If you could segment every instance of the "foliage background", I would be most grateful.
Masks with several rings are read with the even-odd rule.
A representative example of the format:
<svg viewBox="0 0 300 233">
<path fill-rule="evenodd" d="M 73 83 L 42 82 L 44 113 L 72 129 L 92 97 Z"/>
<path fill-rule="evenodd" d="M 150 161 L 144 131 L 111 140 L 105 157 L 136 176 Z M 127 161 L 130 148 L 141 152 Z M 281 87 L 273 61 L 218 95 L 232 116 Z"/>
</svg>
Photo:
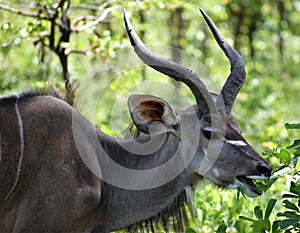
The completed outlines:
<svg viewBox="0 0 300 233">
<path fill-rule="evenodd" d="M 275 148 L 279 145 L 283 147 L 288 146 L 293 139 L 300 137 L 299 130 L 287 131 L 284 127 L 285 123 L 300 122 L 299 102 L 300 78 L 300 2 L 296 0 L 281 0 L 271 1 L 223 0 L 181 1 L 177 0 L 129 1 L 87 1 L 73 0 L 69 12 L 71 21 L 87 15 L 98 16 L 107 8 L 116 7 L 102 22 L 81 32 L 71 34 L 71 42 L 63 46 L 74 51 L 69 57 L 69 69 L 72 81 L 79 86 L 77 106 L 86 117 L 94 122 L 99 128 L 112 135 L 119 135 L 128 123 L 130 117 L 125 106 L 118 108 L 119 115 L 113 115 L 114 104 L 121 95 L 127 96 L 132 91 L 131 87 L 148 80 L 157 80 L 176 86 L 176 91 L 188 97 L 188 103 L 194 103 L 193 97 L 188 90 L 157 73 L 143 67 L 132 68 L 125 60 L 129 60 L 135 55 L 131 54 L 122 19 L 122 8 L 126 8 L 129 13 L 136 30 L 147 44 L 168 45 L 172 47 L 162 49 L 165 55 L 184 64 L 197 71 L 199 76 L 211 76 L 220 89 L 229 73 L 229 63 L 211 36 L 199 12 L 199 7 L 205 10 L 215 22 L 224 36 L 240 53 L 245 61 L 247 72 L 247 81 L 240 93 L 233 109 L 234 114 L 241 126 L 244 135 L 259 152 Z M 49 22 L 34 18 L 30 18 L 8 12 L 0 8 L 0 74 L 0 95 L 16 93 L 29 88 L 44 87 L 49 80 L 59 87 L 64 87 L 61 66 L 56 55 L 47 48 L 36 42 L 48 33 Z M 256 205 L 265 206 L 270 198 L 280 199 L 283 192 L 288 190 L 289 181 L 292 177 L 287 174 L 281 177 L 263 196 L 255 199 L 236 198 L 236 191 L 218 189 L 206 181 L 201 183 L 196 193 L 196 220 L 193 228 L 199 232 L 215 232 L 222 223 L 227 224 L 227 232 L 252 232 L 249 223 L 240 220 L 239 215 L 253 217 L 253 210 Z M 7 5 L 21 10 L 34 11 L 36 7 L 55 8 L 56 1 L 46 0 L 33 1 L 1 0 L 0 4 Z M 155 85 L 146 90 L 150 94 L 159 93 L 176 107 L 182 105 L 170 91 L 155 90 L 159 87 Z M 185 57 L 194 57 L 204 66 L 200 68 Z M 99 10 L 87 9 L 89 5 L 106 6 Z M 190 56 L 181 56 L 173 48 L 182 50 Z M 279 166 L 278 159 L 269 156 L 268 159 Z M 282 206 L 277 203 L 274 209 L 281 211 Z"/>
</svg>

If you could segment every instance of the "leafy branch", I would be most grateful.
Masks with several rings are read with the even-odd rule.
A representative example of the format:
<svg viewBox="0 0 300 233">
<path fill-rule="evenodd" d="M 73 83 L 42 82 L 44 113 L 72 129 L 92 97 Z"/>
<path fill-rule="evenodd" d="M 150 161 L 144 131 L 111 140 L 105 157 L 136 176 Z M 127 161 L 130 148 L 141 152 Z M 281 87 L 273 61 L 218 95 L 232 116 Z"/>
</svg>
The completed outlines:
<svg viewBox="0 0 300 233">
<path fill-rule="evenodd" d="M 267 206 L 264 218 L 260 206 L 256 206 L 254 209 L 254 213 L 257 219 L 258 220 L 254 219 L 243 216 L 240 216 L 240 219 L 252 222 L 253 233 L 263 233 L 268 232 L 277 233 L 282 232 L 286 233 L 299 232 L 300 230 L 300 174 L 296 167 L 298 162 L 298 159 L 300 155 L 300 139 L 296 139 L 292 144 L 284 149 L 279 150 L 277 148 L 269 153 L 279 159 L 283 165 L 274 173 L 272 177 L 273 177 L 269 183 L 264 184 L 264 188 L 266 189 L 270 188 L 273 183 L 280 177 L 287 172 L 291 174 L 293 178 L 290 184 L 289 192 L 282 195 L 283 202 L 282 200 L 283 207 L 287 209 L 286 211 L 277 213 L 278 220 L 276 220 L 271 224 L 269 218 L 277 200 L 273 199 L 270 199 Z M 285 124 L 286 129 L 300 129 L 300 123 L 296 124 Z"/>
<path fill-rule="evenodd" d="M 50 19 L 52 14 L 56 14 L 55 13 L 54 11 L 47 11 L 47 14 L 42 13 L 40 10 L 37 12 L 29 12 L 21 10 L 8 6 L 9 5 L 0 4 L 0 9 L 7 11 L 11 13 L 17 14 L 23 16 L 37 18 L 41 19 L 48 20 Z"/>
<path fill-rule="evenodd" d="M 33 42 L 35 46 L 40 46 L 39 52 L 42 63 L 43 60 L 45 48 L 48 48 L 58 56 L 62 69 L 62 75 L 65 82 L 66 99 L 71 104 L 73 104 L 74 98 L 74 89 L 70 77 L 68 58 L 71 53 L 75 54 L 86 55 L 87 52 L 70 48 L 70 38 L 72 33 L 78 33 L 94 27 L 106 20 L 111 12 L 118 10 L 121 6 L 113 6 L 109 7 L 112 3 L 116 2 L 115 0 L 107 1 L 100 6 L 96 6 L 84 4 L 75 4 L 72 6 L 70 0 L 60 0 L 59 2 L 52 5 L 43 4 L 43 5 L 36 4 L 34 11 L 22 10 L 6 5 L 0 3 L 0 9 L 4 10 L 11 13 L 26 17 L 31 17 L 43 21 L 49 22 L 49 28 L 43 28 L 43 32 L 38 35 L 38 39 Z M 96 11 L 103 11 L 99 16 L 80 16 L 72 22 L 69 16 L 70 7 L 77 8 L 83 8 Z M 94 29 L 94 33 L 97 34 L 97 33 Z M 79 25 L 82 23 L 83 21 L 83 25 Z"/>
<path fill-rule="evenodd" d="M 108 8 L 103 11 L 102 15 L 101 15 L 98 17 L 81 17 L 76 20 L 75 20 L 77 25 L 79 21 L 85 21 L 90 19 L 94 20 L 89 22 L 88 22 L 82 26 L 76 27 L 78 26 L 74 26 L 72 29 L 73 32 L 79 32 L 87 30 L 87 29 L 95 26 L 102 22 L 107 18 L 108 14 L 112 12 L 113 11 L 117 10 L 121 7 L 119 6 L 114 6 L 109 8 Z"/>
</svg>

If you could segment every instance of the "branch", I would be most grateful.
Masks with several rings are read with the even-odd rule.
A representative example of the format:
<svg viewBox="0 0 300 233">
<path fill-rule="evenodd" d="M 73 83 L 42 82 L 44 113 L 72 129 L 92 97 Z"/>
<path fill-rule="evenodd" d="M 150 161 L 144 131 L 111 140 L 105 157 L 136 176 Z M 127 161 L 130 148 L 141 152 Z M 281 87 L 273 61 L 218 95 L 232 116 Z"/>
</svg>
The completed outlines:
<svg viewBox="0 0 300 233">
<path fill-rule="evenodd" d="M 101 16 L 98 17 L 95 21 L 89 22 L 84 25 L 80 27 L 76 27 L 76 26 L 72 28 L 72 32 L 80 32 L 85 30 L 91 27 L 98 25 L 99 23 L 104 21 L 107 17 L 109 13 L 120 8 L 120 6 L 115 6 L 105 9 Z"/>
<path fill-rule="evenodd" d="M 73 20 L 73 25 L 76 25 L 80 23 L 82 20 L 83 22 L 90 21 L 94 21 L 98 18 L 95 16 L 79 16 L 79 17 Z M 75 27 L 77 26 L 73 26 Z"/>
<path fill-rule="evenodd" d="M 92 10 L 97 11 L 101 11 L 105 9 L 105 7 L 106 7 L 110 4 L 117 2 L 122 2 L 118 0 L 109 0 L 107 1 L 100 6 L 85 4 L 72 4 L 71 8 L 80 8 Z"/>
<path fill-rule="evenodd" d="M 49 16 L 48 16 L 40 12 L 28 12 L 22 11 L 18 9 L 14 8 L 11 7 L 6 5 L 0 4 L 0 9 L 13 13 L 19 15 L 29 17 L 37 18 L 46 20 L 50 20 L 52 17 L 51 13 Z"/>
<path fill-rule="evenodd" d="M 71 54 L 71 53 L 83 55 L 87 55 L 87 52 L 82 50 L 80 50 L 70 49 L 69 51 L 68 49 L 67 55 Z"/>
<path fill-rule="evenodd" d="M 52 51 L 56 52 L 55 41 L 55 19 L 51 19 L 50 33 L 49 36 L 49 47 Z"/>
</svg>

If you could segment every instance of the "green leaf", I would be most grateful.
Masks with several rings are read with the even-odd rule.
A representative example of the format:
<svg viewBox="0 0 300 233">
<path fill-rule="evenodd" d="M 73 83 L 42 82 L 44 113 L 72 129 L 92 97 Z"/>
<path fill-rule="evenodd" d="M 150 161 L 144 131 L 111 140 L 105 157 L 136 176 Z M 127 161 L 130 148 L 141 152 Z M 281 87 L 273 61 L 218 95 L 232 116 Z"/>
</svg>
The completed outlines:
<svg viewBox="0 0 300 233">
<path fill-rule="evenodd" d="M 243 198 L 247 198 L 246 197 L 244 193 L 245 192 L 244 189 L 246 188 L 242 187 L 238 187 L 237 190 L 237 197 L 238 201 L 239 199 L 242 194 Z"/>
<path fill-rule="evenodd" d="M 285 148 L 289 149 L 292 149 L 298 147 L 300 147 L 300 139 L 296 139 L 298 140 L 294 140 L 293 144 Z"/>
<path fill-rule="evenodd" d="M 261 222 L 256 220 L 256 221 L 253 222 L 253 227 L 252 225 L 253 229 L 253 232 L 258 233 L 262 233 L 263 228 Z"/>
<path fill-rule="evenodd" d="M 263 219 L 262 224 L 264 229 L 268 231 L 272 230 L 271 229 L 271 224 L 269 220 L 270 219 Z"/>
<path fill-rule="evenodd" d="M 197 233 L 194 229 L 190 228 L 189 228 L 184 232 L 187 233 Z"/>
<path fill-rule="evenodd" d="M 297 207 L 298 206 L 293 203 L 287 200 L 284 200 L 283 203 L 286 208 L 294 210 L 299 211 L 299 208 Z"/>
<path fill-rule="evenodd" d="M 281 197 L 286 198 L 299 198 L 299 196 L 298 195 L 288 194 L 283 194 L 283 196 Z"/>
<path fill-rule="evenodd" d="M 254 181 L 255 185 L 264 191 L 264 192 L 268 190 L 272 185 L 279 177 L 275 177 L 275 175 L 272 179 L 265 181 Z"/>
<path fill-rule="evenodd" d="M 299 196 L 300 194 L 300 185 L 297 185 L 295 182 L 291 182 L 290 191 L 295 194 Z"/>
<path fill-rule="evenodd" d="M 253 226 L 253 232 L 256 233 L 264 233 L 266 229 L 267 230 L 270 230 L 270 223 L 268 219 L 261 219 L 257 221 L 254 221 Z"/>
<path fill-rule="evenodd" d="M 268 219 L 275 205 L 277 200 L 275 199 L 270 199 L 267 206 L 265 213 L 265 219 Z"/>
<path fill-rule="evenodd" d="M 295 124 L 286 123 L 285 126 L 286 129 L 300 129 L 300 123 L 293 123 Z"/>
<path fill-rule="evenodd" d="M 296 212 L 290 211 L 286 211 L 282 213 L 278 213 L 277 216 L 281 217 L 285 217 L 290 219 L 294 219 L 292 218 L 300 220 L 300 214 L 299 216 Z"/>
<path fill-rule="evenodd" d="M 272 225 L 272 233 L 277 233 L 277 231 L 279 227 L 279 222 L 281 221 L 278 220 L 276 221 L 274 221 Z"/>
<path fill-rule="evenodd" d="M 259 219 L 263 219 L 263 214 L 261 209 L 260 206 L 256 206 L 254 209 L 255 216 Z"/>
<path fill-rule="evenodd" d="M 274 153 L 274 157 L 275 156 L 282 161 L 285 165 L 289 165 L 291 161 L 291 156 L 289 152 L 285 149 L 281 149 L 280 152 L 276 153 Z"/>
<path fill-rule="evenodd" d="M 243 216 L 239 216 L 239 220 L 240 219 L 253 222 L 256 220 Z"/>
<path fill-rule="evenodd" d="M 216 233 L 226 233 L 227 225 L 225 224 L 221 224 L 217 230 Z"/>
<path fill-rule="evenodd" d="M 290 226 L 294 224 L 299 222 L 299 219 L 284 219 L 286 220 L 281 220 L 279 223 L 280 228 L 282 229 L 286 229 Z"/>
<path fill-rule="evenodd" d="M 295 153 L 294 151 L 294 155 L 295 155 L 299 154 L 300 156 L 300 147 L 297 147 Z"/>
</svg>

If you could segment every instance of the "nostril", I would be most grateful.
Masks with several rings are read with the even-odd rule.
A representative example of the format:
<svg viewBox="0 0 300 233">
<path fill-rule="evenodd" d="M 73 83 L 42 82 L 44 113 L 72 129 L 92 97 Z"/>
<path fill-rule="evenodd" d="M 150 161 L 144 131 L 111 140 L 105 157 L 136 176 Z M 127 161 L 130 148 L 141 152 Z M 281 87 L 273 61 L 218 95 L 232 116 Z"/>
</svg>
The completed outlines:
<svg viewBox="0 0 300 233">
<path fill-rule="evenodd" d="M 271 163 L 269 166 L 269 164 L 265 165 L 267 164 L 260 164 L 259 163 L 258 168 L 259 173 L 267 177 L 270 177 L 271 175 L 272 167 Z"/>
</svg>

